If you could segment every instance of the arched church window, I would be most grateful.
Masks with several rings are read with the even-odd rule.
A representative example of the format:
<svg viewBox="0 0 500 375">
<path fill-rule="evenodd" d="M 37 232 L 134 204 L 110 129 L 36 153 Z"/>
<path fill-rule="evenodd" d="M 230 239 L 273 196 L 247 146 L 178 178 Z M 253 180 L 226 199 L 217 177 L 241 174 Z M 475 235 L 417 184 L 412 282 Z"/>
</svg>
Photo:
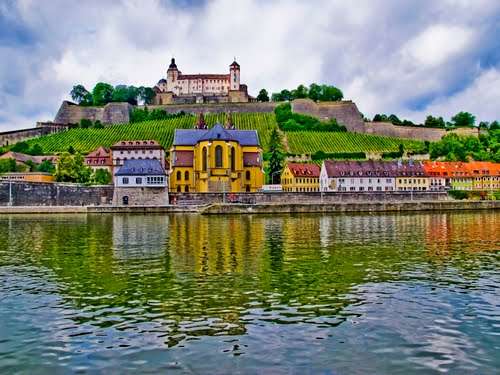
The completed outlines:
<svg viewBox="0 0 500 375">
<path fill-rule="evenodd" d="M 185 171 L 184 178 L 187 182 L 189 179 L 189 171 Z"/>
<path fill-rule="evenodd" d="M 236 169 L 235 164 L 236 160 L 235 159 L 235 149 L 233 148 L 231 148 L 231 170 L 234 171 Z"/>
<path fill-rule="evenodd" d="M 218 145 L 215 149 L 215 160 L 216 168 L 222 168 L 223 162 L 222 158 L 223 154 L 222 146 Z"/>
<path fill-rule="evenodd" d="M 181 172 L 179 171 L 178 170 L 176 176 L 177 174 L 177 180 L 180 181 L 181 179 Z"/>
<path fill-rule="evenodd" d="M 202 170 L 205 171 L 207 170 L 208 159 L 208 155 L 207 148 L 205 147 L 203 147 L 202 154 Z"/>
</svg>

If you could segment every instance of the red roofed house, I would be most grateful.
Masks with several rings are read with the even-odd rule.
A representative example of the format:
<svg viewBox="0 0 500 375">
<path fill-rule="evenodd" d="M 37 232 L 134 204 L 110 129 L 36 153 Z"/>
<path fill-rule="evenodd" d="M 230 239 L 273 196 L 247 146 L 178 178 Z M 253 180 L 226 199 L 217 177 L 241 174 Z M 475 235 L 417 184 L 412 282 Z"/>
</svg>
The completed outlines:
<svg viewBox="0 0 500 375">
<path fill-rule="evenodd" d="M 295 163 L 287 163 L 281 175 L 281 182 L 284 192 L 315 192 L 319 191 L 319 186 L 320 168 L 317 164 Z"/>
<path fill-rule="evenodd" d="M 112 173 L 112 164 L 111 153 L 109 149 L 100 146 L 99 148 L 93 151 L 85 156 L 85 164 L 94 170 L 101 169 L 105 169 Z"/>
</svg>

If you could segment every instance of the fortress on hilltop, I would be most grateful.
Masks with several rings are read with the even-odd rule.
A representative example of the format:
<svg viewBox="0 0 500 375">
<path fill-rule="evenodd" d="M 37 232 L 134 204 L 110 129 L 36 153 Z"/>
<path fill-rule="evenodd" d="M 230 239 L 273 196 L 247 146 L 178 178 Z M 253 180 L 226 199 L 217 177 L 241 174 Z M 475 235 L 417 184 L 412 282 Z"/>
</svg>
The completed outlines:
<svg viewBox="0 0 500 375">
<path fill-rule="evenodd" d="M 245 102 L 249 101 L 247 86 L 240 83 L 240 66 L 235 60 L 230 64 L 228 74 L 183 74 L 178 69 L 174 58 L 172 58 L 168 68 L 166 78 L 160 79 L 154 88 L 155 94 L 153 105 L 178 104 L 211 103 Z"/>
</svg>

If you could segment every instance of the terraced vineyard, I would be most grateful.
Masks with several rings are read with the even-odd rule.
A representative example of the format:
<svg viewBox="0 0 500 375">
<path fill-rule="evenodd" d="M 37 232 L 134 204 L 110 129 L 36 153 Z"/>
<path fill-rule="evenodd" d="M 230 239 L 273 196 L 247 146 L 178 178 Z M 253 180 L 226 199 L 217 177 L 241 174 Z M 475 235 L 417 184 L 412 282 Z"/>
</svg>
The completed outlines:
<svg viewBox="0 0 500 375">
<path fill-rule="evenodd" d="M 422 149 L 423 143 L 419 141 L 356 133 L 332 132 L 315 132 L 306 131 L 302 132 L 287 132 L 286 137 L 288 141 L 289 152 L 293 154 L 311 154 L 319 150 L 329 153 L 354 152 L 389 152 L 398 151 L 399 145 L 403 144 L 406 150 L 415 150 Z"/>
<path fill-rule="evenodd" d="M 66 151 L 71 145 L 77 152 L 87 153 L 102 145 L 108 147 L 121 140 L 152 139 L 157 140 L 162 146 L 168 150 L 172 144 L 175 129 L 192 129 L 196 121 L 196 116 L 187 116 L 166 120 L 148 121 L 140 123 L 112 125 L 103 129 L 73 129 L 68 131 L 32 139 L 28 143 L 32 145 L 38 143 L 46 154 Z M 271 129 L 277 126 L 274 115 L 270 113 L 239 113 L 232 115 L 233 122 L 238 129 L 256 129 L 259 134 L 263 148 L 267 149 Z M 205 121 L 211 127 L 217 122 L 224 123 L 226 118 L 226 114 L 206 114 Z"/>
<path fill-rule="evenodd" d="M 42 148 L 43 152 L 47 154 L 66 151 L 71 145 L 76 151 L 87 153 L 102 145 L 108 147 L 121 140 L 156 139 L 167 151 L 173 143 L 174 129 L 187 129 L 192 128 L 196 122 L 196 116 L 187 116 L 167 120 L 148 121 L 140 123 L 112 125 L 103 129 L 75 129 L 30 140 L 29 144 L 39 144 Z M 306 131 L 304 132 L 286 132 L 284 143 L 289 146 L 287 151 L 293 154 L 312 154 L 320 150 L 327 153 L 346 152 L 384 152 L 397 151 L 400 143 L 404 145 L 407 150 L 421 149 L 422 143 L 417 141 L 355 133 L 348 133 L 312 132 Z M 273 113 L 232 113 L 232 119 L 237 129 L 257 130 L 264 150 L 268 150 L 271 129 L 278 127 Z M 226 114 L 206 114 L 205 119 L 206 123 L 211 126 L 218 122 L 224 124 L 226 120 Z"/>
</svg>

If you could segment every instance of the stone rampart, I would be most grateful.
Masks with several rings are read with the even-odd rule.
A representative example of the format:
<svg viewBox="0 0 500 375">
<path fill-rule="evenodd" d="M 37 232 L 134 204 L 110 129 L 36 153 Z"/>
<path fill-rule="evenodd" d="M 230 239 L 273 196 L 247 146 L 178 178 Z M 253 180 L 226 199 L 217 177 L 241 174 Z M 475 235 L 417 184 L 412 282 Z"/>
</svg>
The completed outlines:
<svg viewBox="0 0 500 375">
<path fill-rule="evenodd" d="M 63 101 L 56 115 L 54 122 L 68 124 L 76 124 L 82 119 L 88 119 L 92 121 L 98 120 L 105 124 L 109 124 L 128 123 L 130 118 L 130 113 L 132 106 L 128 103 L 109 103 L 102 107 L 86 106 L 80 106 L 74 103 L 67 101 Z"/>
<path fill-rule="evenodd" d="M 100 186 L 91 186 L 91 187 L 73 184 L 44 183 L 6 182 L 0 182 L 0 206 L 8 206 L 10 198 L 13 206 L 81 206 L 111 204 L 114 190 L 112 185 Z"/>
<path fill-rule="evenodd" d="M 413 139 L 428 141 L 439 141 L 445 134 L 455 133 L 459 135 L 471 135 L 476 136 L 479 134 L 477 129 L 469 128 L 459 128 L 454 130 L 448 131 L 444 129 L 434 128 L 427 128 L 415 126 L 399 126 L 386 122 L 364 122 L 364 132 L 368 134 L 382 135 L 386 136 L 402 138 Z"/>
<path fill-rule="evenodd" d="M 148 109 L 162 109 L 169 113 L 177 113 L 183 111 L 187 113 L 197 114 L 202 113 L 226 113 L 230 112 L 239 113 L 272 113 L 275 107 L 281 103 L 267 102 L 237 103 L 229 103 L 193 104 L 181 104 L 159 105 L 147 105 Z M 144 108 L 144 106 L 139 106 L 139 108 Z"/>
<path fill-rule="evenodd" d="M 55 123 L 49 122 L 38 122 L 35 128 L 8 131 L 0 133 L 0 147 L 15 144 L 15 143 L 42 136 L 50 134 L 68 130 L 70 126 L 66 124 Z"/>
</svg>

